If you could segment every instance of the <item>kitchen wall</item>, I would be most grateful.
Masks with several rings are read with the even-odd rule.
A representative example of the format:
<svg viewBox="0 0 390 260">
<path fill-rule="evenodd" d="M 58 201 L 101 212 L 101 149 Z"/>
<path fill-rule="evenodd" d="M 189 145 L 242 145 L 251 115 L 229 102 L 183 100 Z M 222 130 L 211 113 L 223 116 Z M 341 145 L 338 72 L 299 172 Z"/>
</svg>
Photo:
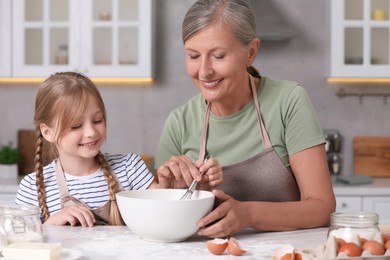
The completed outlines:
<svg viewBox="0 0 390 260">
<path fill-rule="evenodd" d="M 342 153 L 344 163 L 343 175 L 350 175 L 353 171 L 353 137 L 359 135 L 390 135 L 390 99 L 387 105 L 382 97 L 365 97 L 361 100 L 356 97 L 338 97 L 336 93 L 339 87 L 327 84 L 326 79 L 329 74 L 330 52 L 330 0 L 273 0 L 274 4 L 297 32 L 294 38 L 287 42 L 263 43 L 258 57 L 255 63 L 263 75 L 295 81 L 304 85 L 311 98 L 324 129 L 338 129 L 344 138 Z M 105 151 L 113 153 L 133 152 L 154 155 L 157 147 L 159 136 L 166 118 L 172 109 L 182 104 L 198 91 L 186 74 L 184 62 L 184 54 L 181 38 L 181 21 L 188 7 L 192 4 L 194 0 L 156 0 L 156 28 L 155 32 L 156 44 L 156 82 L 151 86 L 99 86 L 108 111 L 108 140 L 104 147 Z M 0 86 L 0 145 L 10 142 L 17 143 L 17 129 L 33 128 L 32 120 L 33 114 L 33 100 L 36 86 L 12 86 Z"/>
</svg>

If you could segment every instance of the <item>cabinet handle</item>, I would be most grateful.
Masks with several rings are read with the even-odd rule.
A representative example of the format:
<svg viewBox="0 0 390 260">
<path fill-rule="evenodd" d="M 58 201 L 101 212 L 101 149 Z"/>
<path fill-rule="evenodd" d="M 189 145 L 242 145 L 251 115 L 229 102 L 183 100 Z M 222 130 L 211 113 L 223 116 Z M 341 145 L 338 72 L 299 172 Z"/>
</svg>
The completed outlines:
<svg viewBox="0 0 390 260">
<path fill-rule="evenodd" d="M 341 204 L 342 209 L 343 208 L 347 208 L 348 206 L 348 204 L 344 202 Z"/>
</svg>

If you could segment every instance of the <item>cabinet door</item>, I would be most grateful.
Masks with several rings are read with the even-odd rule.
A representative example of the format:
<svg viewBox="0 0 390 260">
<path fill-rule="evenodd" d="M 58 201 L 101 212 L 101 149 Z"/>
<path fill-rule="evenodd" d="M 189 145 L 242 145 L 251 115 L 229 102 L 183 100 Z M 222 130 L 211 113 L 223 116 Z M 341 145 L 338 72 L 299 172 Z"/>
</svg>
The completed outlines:
<svg viewBox="0 0 390 260">
<path fill-rule="evenodd" d="M 72 15 L 71 9 L 77 9 L 78 0 L 13 0 L 13 77 L 46 77 L 57 71 L 70 70 L 79 63 L 79 59 L 68 59 L 73 55 L 69 55 L 69 42 L 75 43 L 79 42 L 77 35 L 74 30 L 78 28 L 78 18 Z"/>
<path fill-rule="evenodd" d="M 362 210 L 362 198 L 359 196 L 336 196 L 336 212 L 358 212 Z"/>
<path fill-rule="evenodd" d="M 10 15 L 11 7 L 11 0 L 1 0 L 0 3 L 0 60 L 0 76 L 4 76 L 7 77 L 11 76 L 11 19 L 11 13 Z"/>
<path fill-rule="evenodd" d="M 375 196 L 371 197 L 364 197 L 363 200 L 363 209 L 364 211 L 375 212 L 379 214 L 379 220 L 380 224 L 390 224 L 390 197 L 386 196 Z"/>
<path fill-rule="evenodd" d="M 390 63 L 389 64 L 390 56 L 389 31 L 390 25 L 388 15 L 390 9 L 389 0 L 331 0 L 331 77 L 389 77 Z"/>
<path fill-rule="evenodd" d="M 123 77 L 152 78 L 152 0 L 18 0 L 14 0 L 13 17 L 13 40 L 14 44 L 13 53 L 13 77 L 46 77 L 55 72 L 69 70 L 82 72 L 91 77 Z"/>
<path fill-rule="evenodd" d="M 100 1 L 83 1 L 81 10 L 87 10 L 81 15 L 82 21 L 81 25 L 82 53 L 82 71 L 93 77 L 152 77 L 152 0 L 102 0 Z"/>
</svg>

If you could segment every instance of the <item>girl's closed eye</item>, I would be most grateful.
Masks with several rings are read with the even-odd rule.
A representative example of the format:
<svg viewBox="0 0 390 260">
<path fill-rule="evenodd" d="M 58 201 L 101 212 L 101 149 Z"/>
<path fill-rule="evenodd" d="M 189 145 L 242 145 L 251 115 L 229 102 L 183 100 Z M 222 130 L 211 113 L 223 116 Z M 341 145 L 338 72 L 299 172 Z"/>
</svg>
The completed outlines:
<svg viewBox="0 0 390 260">
<path fill-rule="evenodd" d="M 71 128 L 73 130 L 79 129 L 82 125 L 83 124 L 74 124 L 76 125 L 72 125 Z"/>
<path fill-rule="evenodd" d="M 103 119 L 101 118 L 100 119 L 96 119 L 93 121 L 96 125 L 97 124 L 103 123 Z"/>
</svg>

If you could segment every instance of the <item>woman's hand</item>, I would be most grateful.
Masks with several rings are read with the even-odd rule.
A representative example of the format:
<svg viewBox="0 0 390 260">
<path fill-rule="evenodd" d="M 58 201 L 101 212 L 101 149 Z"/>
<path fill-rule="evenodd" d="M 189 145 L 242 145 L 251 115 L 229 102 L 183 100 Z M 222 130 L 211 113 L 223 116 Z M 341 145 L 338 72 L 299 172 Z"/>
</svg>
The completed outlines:
<svg viewBox="0 0 390 260">
<path fill-rule="evenodd" d="M 78 224 L 82 225 L 84 227 L 92 227 L 96 221 L 94 216 L 90 209 L 86 207 L 79 205 L 70 205 L 72 206 L 67 206 L 65 207 L 60 211 L 55 214 L 51 215 L 45 222 L 45 224 L 60 225 L 65 225 L 69 224 L 72 226 L 74 226 Z"/>
<path fill-rule="evenodd" d="M 223 180 L 222 173 L 222 168 L 219 163 L 216 159 L 211 158 L 205 163 L 199 160 L 195 164 L 186 156 L 182 155 L 180 156 L 175 156 L 170 159 L 157 169 L 157 173 L 159 181 L 159 188 L 186 188 L 191 185 L 192 181 L 195 180 L 199 181 L 199 189 L 210 189 L 217 186 L 221 184 Z"/>
<path fill-rule="evenodd" d="M 244 228 L 249 226 L 249 214 L 245 202 L 241 202 L 234 199 L 222 191 L 220 190 L 212 190 L 216 198 L 221 204 L 214 210 L 203 218 L 198 222 L 198 230 L 197 234 L 201 236 L 206 236 L 216 238 L 228 237 Z"/>
<path fill-rule="evenodd" d="M 219 186 L 223 181 L 223 177 L 222 168 L 217 159 L 213 158 L 209 158 L 206 162 L 199 160 L 196 163 L 196 165 L 199 170 L 199 172 L 203 174 L 201 180 L 198 185 L 198 188 L 204 190 L 211 190 L 214 188 Z"/>
</svg>

